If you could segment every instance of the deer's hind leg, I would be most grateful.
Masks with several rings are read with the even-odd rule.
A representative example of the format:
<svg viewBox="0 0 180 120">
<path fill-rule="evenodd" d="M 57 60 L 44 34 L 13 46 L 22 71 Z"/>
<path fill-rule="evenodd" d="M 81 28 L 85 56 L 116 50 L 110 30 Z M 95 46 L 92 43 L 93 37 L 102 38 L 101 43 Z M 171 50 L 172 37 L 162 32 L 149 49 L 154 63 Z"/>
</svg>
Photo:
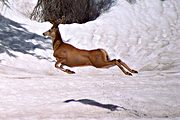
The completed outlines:
<svg viewBox="0 0 180 120">
<path fill-rule="evenodd" d="M 112 67 L 116 65 L 120 68 L 125 75 L 133 75 L 131 73 L 126 71 L 123 67 L 118 61 L 119 60 L 113 59 L 115 60 L 109 60 L 109 58 L 106 51 L 102 49 L 100 49 L 101 53 L 102 54 L 99 54 L 94 57 L 94 56 L 90 59 L 93 66 L 97 68 L 107 68 Z"/>
<path fill-rule="evenodd" d="M 130 72 L 133 73 L 139 73 L 137 71 L 132 69 L 125 63 L 119 59 L 117 61 L 125 68 Z"/>
<path fill-rule="evenodd" d="M 116 61 L 112 60 L 113 61 L 110 61 L 108 55 L 106 51 L 102 49 L 97 49 L 99 50 L 95 52 L 91 54 L 91 55 L 89 59 L 92 65 L 93 66 L 97 68 L 107 68 L 112 67 L 116 65 Z"/>
<path fill-rule="evenodd" d="M 102 58 L 100 62 L 98 59 L 99 62 L 96 61 L 93 65 L 94 66 L 97 68 L 107 68 L 112 67 L 116 65 L 120 68 L 125 75 L 132 75 L 130 72 L 126 71 L 118 61 L 118 60 L 115 59 L 113 60 L 108 61 L 110 60 L 102 60 Z"/>
</svg>

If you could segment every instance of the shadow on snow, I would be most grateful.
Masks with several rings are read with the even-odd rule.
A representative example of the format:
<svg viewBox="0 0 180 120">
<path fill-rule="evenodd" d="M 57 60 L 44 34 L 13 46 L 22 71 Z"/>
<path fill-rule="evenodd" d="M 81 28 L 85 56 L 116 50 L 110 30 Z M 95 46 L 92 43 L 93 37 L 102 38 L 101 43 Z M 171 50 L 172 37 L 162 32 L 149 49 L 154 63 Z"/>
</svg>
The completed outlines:
<svg viewBox="0 0 180 120">
<path fill-rule="evenodd" d="M 94 100 L 88 99 L 80 99 L 78 100 L 70 99 L 63 102 L 65 103 L 76 102 L 81 103 L 85 105 L 95 106 L 98 107 L 112 111 L 126 111 L 127 113 L 137 117 L 147 117 L 147 114 L 142 113 L 135 110 L 127 109 L 127 108 L 116 105 L 110 104 L 103 104 Z"/>
<path fill-rule="evenodd" d="M 21 24 L 11 20 L 1 15 L 0 16 L 0 54 L 3 53 L 7 53 L 9 56 L 14 57 L 18 57 L 12 52 L 20 52 L 24 54 L 28 54 L 38 58 L 38 59 L 42 59 L 51 60 L 51 58 L 45 57 L 37 54 L 33 52 L 36 49 L 46 50 L 47 49 L 51 49 L 50 42 L 51 41 L 47 41 L 49 40 L 35 33 L 30 32 L 25 28 Z M 32 41 L 33 39 L 37 41 L 37 42 L 35 45 Z M 40 44 L 41 43 L 43 44 Z"/>
<path fill-rule="evenodd" d="M 87 99 L 83 99 L 77 100 L 72 99 L 64 101 L 64 103 L 74 102 L 78 102 L 86 105 L 89 105 L 98 107 L 110 110 L 111 111 L 115 111 L 119 109 L 117 108 L 120 108 L 124 110 L 127 110 L 123 107 L 117 106 L 118 105 L 108 104 L 104 104 L 97 102 L 93 100 Z"/>
</svg>

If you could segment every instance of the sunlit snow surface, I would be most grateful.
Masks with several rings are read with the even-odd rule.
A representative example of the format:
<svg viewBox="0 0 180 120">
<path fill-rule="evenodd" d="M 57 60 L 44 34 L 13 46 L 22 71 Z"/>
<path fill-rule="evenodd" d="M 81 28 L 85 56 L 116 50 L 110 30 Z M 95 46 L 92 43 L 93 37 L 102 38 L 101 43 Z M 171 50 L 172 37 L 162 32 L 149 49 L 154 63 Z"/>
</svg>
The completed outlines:
<svg viewBox="0 0 180 120">
<path fill-rule="evenodd" d="M 163 2 L 159 0 L 137 0 L 136 4 L 131 5 L 126 0 L 118 0 L 116 5 L 112 7 L 109 11 L 100 16 L 97 20 L 89 22 L 85 24 L 80 24 L 60 25 L 59 27 L 64 41 L 74 45 L 79 48 L 86 49 L 103 48 L 108 52 L 111 58 L 119 58 L 125 62 L 131 67 L 139 71 L 139 74 L 133 75 L 132 77 L 126 76 L 120 71 L 118 67 L 114 67 L 109 69 L 97 69 L 92 67 L 70 68 L 77 73 L 74 75 L 68 75 L 54 68 L 55 60 L 52 55 L 53 53 L 51 44 L 51 40 L 43 37 L 42 33 L 51 27 L 51 23 L 39 23 L 30 20 L 19 10 L 23 10 L 17 6 L 23 6 L 26 2 L 19 0 L 19 4 L 15 4 L 13 0 L 9 1 L 11 9 L 4 7 L 0 4 L 1 9 L 0 22 L 0 120 L 127 120 L 140 119 L 147 120 L 151 119 L 158 120 L 180 120 L 180 26 L 180 0 L 166 0 Z"/>
</svg>

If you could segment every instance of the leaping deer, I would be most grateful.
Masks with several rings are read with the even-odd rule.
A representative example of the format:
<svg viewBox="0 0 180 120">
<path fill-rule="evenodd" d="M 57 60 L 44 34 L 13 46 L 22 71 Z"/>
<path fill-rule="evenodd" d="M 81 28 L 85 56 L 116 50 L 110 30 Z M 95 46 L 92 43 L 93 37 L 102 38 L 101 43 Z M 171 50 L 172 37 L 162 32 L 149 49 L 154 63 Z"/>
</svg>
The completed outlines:
<svg viewBox="0 0 180 120">
<path fill-rule="evenodd" d="M 132 73 L 138 73 L 137 71 L 132 69 L 126 64 L 122 61 L 119 59 L 109 60 L 108 55 L 106 51 L 102 49 L 89 50 L 85 50 L 79 49 L 67 43 L 63 42 L 61 35 L 59 31 L 58 25 L 63 23 L 64 19 L 64 17 L 61 18 L 63 19 L 53 20 L 49 20 L 49 22 L 53 24 L 52 28 L 49 30 L 43 33 L 44 36 L 48 36 L 51 37 L 52 41 L 53 49 L 54 53 L 53 55 L 56 59 L 55 67 L 67 73 L 71 74 L 75 73 L 75 72 L 68 69 L 64 69 L 63 66 L 65 65 L 69 67 L 91 66 L 93 66 L 97 68 L 108 68 L 117 65 L 122 71 L 125 75 L 132 75 Z"/>
</svg>

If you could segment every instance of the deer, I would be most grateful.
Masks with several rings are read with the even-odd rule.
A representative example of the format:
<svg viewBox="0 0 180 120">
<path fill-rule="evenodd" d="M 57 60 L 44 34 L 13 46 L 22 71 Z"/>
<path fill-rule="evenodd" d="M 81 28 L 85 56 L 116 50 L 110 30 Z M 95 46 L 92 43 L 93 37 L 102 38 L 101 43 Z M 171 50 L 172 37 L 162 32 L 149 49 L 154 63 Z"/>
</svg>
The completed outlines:
<svg viewBox="0 0 180 120">
<path fill-rule="evenodd" d="M 121 60 L 120 59 L 116 59 L 110 60 L 108 55 L 106 51 L 104 49 L 100 49 L 86 50 L 77 48 L 70 44 L 63 42 L 59 29 L 59 24 L 63 24 L 65 19 L 65 16 L 63 16 L 63 17 L 56 20 L 48 20 L 52 25 L 51 29 L 43 33 L 44 36 L 49 37 L 52 39 L 53 55 L 54 56 L 56 60 L 55 67 L 60 70 L 69 74 L 74 74 L 75 72 L 68 69 L 65 69 L 64 66 L 73 67 L 89 66 L 93 66 L 97 68 L 109 68 L 114 66 L 118 66 L 122 71 L 125 75 L 129 75 L 132 76 L 132 73 L 138 73 L 136 70 L 132 69 L 125 63 Z"/>
</svg>

